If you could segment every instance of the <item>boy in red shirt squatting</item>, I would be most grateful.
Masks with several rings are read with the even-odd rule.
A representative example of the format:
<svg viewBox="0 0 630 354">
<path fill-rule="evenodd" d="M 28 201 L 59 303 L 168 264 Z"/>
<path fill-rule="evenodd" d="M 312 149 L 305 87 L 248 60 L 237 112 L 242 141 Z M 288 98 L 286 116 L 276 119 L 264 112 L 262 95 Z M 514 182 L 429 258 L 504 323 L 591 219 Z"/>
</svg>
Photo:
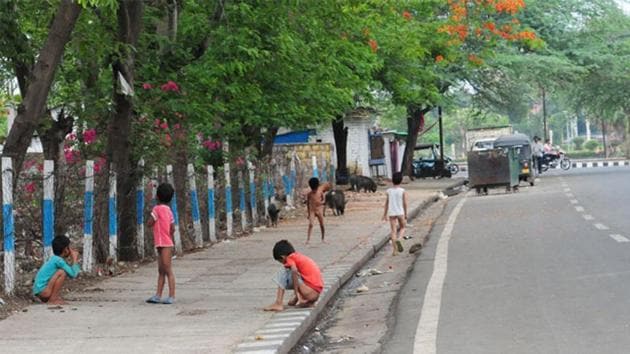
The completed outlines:
<svg viewBox="0 0 630 354">
<path fill-rule="evenodd" d="M 278 285 L 276 301 L 264 309 L 266 311 L 281 311 L 284 309 L 283 304 L 283 298 L 285 290 L 293 289 L 295 293 L 294 298 L 288 302 L 288 306 L 308 307 L 313 306 L 318 299 L 323 289 L 323 281 L 320 269 L 316 263 L 310 258 L 300 253 L 296 252 L 290 242 L 286 240 L 281 240 L 274 245 L 273 252 L 274 259 L 283 264 L 284 269 L 278 272 L 274 280 Z"/>
</svg>

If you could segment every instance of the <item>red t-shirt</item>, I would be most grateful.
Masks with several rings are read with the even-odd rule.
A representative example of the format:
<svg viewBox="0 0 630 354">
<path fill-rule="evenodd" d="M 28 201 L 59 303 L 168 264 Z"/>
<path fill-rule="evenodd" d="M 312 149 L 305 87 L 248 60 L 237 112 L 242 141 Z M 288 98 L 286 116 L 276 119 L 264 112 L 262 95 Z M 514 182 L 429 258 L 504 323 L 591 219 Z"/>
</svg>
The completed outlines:
<svg viewBox="0 0 630 354">
<path fill-rule="evenodd" d="M 287 268 L 291 268 L 292 264 L 296 266 L 298 272 L 303 279 L 305 284 L 319 293 L 321 293 L 323 289 L 323 281 L 320 269 L 312 259 L 304 255 L 297 252 L 294 252 L 287 257 L 284 266 Z"/>
</svg>

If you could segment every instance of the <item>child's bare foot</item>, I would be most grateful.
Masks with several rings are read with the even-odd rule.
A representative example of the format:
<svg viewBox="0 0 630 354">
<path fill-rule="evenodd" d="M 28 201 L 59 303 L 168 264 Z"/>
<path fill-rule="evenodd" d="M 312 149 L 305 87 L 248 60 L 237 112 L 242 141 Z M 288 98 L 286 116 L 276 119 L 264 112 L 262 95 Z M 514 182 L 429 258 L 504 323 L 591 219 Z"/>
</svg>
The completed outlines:
<svg viewBox="0 0 630 354">
<path fill-rule="evenodd" d="M 273 304 L 268 306 L 264 308 L 264 311 L 268 311 L 279 312 L 284 310 L 284 308 L 282 304 L 279 304 L 275 303 Z"/>
<path fill-rule="evenodd" d="M 294 306 L 298 303 L 298 299 L 297 297 L 293 297 L 288 303 L 288 306 Z"/>
<path fill-rule="evenodd" d="M 322 239 L 322 243 L 326 244 L 330 243 L 326 240 Z"/>
<path fill-rule="evenodd" d="M 52 299 L 48 301 L 48 304 L 51 305 L 65 305 L 67 304 L 62 298 L 58 298 L 56 299 Z"/>
<path fill-rule="evenodd" d="M 296 306 L 300 308 L 304 308 L 313 307 L 315 303 L 315 301 L 301 301 L 297 303 Z"/>
</svg>

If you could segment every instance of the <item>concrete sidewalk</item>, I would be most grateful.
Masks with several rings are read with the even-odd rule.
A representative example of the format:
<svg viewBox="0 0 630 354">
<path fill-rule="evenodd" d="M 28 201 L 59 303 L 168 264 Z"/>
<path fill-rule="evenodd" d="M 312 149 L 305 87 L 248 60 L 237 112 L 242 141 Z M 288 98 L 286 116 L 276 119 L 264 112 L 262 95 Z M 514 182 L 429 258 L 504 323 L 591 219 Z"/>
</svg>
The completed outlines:
<svg viewBox="0 0 630 354">
<path fill-rule="evenodd" d="M 216 244 L 211 247 L 174 260 L 173 264 L 177 285 L 177 302 L 173 305 L 148 305 L 143 301 L 154 293 L 157 272 L 155 263 L 142 266 L 135 272 L 108 279 L 80 292 L 71 293 L 66 299 L 71 303 L 62 309 L 50 310 L 44 305 L 33 305 L 23 311 L 0 322 L 0 347 L 3 353 L 121 353 L 173 353 L 221 353 L 238 352 L 265 353 L 288 352 L 309 328 L 342 284 L 350 277 L 380 248 L 388 242 L 388 226 L 380 221 L 384 195 L 382 187 L 376 195 L 348 205 L 344 217 L 326 217 L 328 244 L 321 244 L 317 226 L 311 245 L 305 246 L 307 219 L 291 219 L 281 223 L 277 229 L 265 229 L 248 237 Z M 290 309 L 278 314 L 263 312 L 262 308 L 274 301 L 276 286 L 271 279 L 281 266 L 272 258 L 272 246 L 280 239 L 290 239 L 297 251 L 312 257 L 323 269 L 325 289 L 316 306 L 310 309 Z M 461 179 L 447 180 L 421 180 L 404 186 L 409 192 L 412 216 L 436 198 L 437 192 L 462 183 Z M 292 294 L 287 292 L 285 303 Z"/>
</svg>

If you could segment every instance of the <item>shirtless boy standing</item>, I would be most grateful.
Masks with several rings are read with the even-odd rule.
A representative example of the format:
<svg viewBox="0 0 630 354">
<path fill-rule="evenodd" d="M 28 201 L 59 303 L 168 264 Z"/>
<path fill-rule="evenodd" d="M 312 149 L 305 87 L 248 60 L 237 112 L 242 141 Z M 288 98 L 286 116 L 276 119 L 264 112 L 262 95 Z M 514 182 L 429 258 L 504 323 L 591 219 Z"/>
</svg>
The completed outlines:
<svg viewBox="0 0 630 354">
<path fill-rule="evenodd" d="M 325 199 L 325 194 L 331 187 L 330 183 L 319 184 L 319 178 L 314 177 L 309 180 L 309 185 L 311 189 L 307 196 L 307 210 L 309 223 L 306 243 L 307 245 L 310 241 L 315 216 L 319 222 L 322 242 L 326 243 L 325 238 L 325 231 L 323 217 L 323 210 Z"/>
</svg>

